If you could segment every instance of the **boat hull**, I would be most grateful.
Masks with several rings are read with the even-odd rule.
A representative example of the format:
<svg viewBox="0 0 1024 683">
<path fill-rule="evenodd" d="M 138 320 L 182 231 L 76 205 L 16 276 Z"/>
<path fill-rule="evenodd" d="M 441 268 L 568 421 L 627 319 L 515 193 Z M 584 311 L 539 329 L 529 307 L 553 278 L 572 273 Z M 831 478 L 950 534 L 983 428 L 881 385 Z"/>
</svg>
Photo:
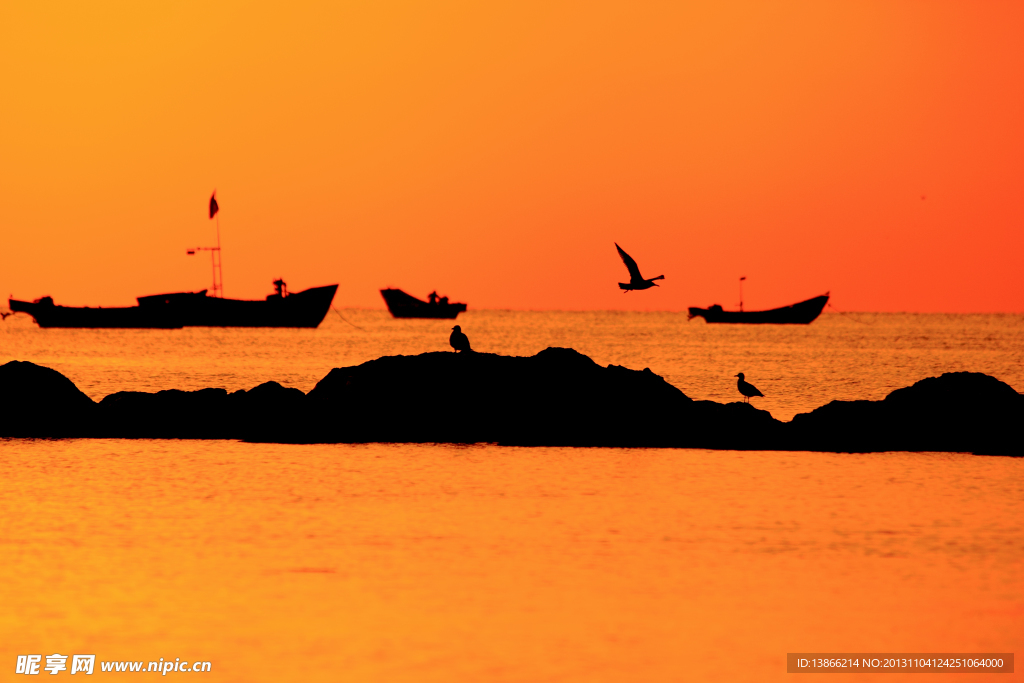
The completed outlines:
<svg viewBox="0 0 1024 683">
<path fill-rule="evenodd" d="M 693 307 L 689 308 L 689 318 L 702 317 L 708 323 L 759 324 L 809 324 L 819 316 L 830 298 L 827 294 L 788 306 L 764 311 L 725 311 L 719 306 L 713 306 L 707 309 Z"/>
<path fill-rule="evenodd" d="M 41 328 L 121 328 L 172 329 L 191 326 L 222 327 L 270 327 L 315 328 L 322 322 L 330 307 L 337 289 L 337 284 L 305 290 L 285 296 L 271 295 L 265 301 L 225 299 L 206 296 L 206 291 L 163 294 L 138 298 L 139 305 L 134 307 L 112 308 L 70 307 L 54 305 L 48 297 L 35 302 L 9 301 L 11 310 L 31 314 Z"/>
<path fill-rule="evenodd" d="M 467 311 L 467 303 L 430 303 L 416 298 L 399 289 L 381 289 L 381 293 L 389 310 L 394 318 L 455 319 L 459 313 Z"/>
<path fill-rule="evenodd" d="M 32 316 L 40 328 L 132 328 L 175 329 L 183 327 L 181 318 L 164 311 L 139 307 L 71 307 L 55 305 L 48 296 L 35 302 L 27 302 L 9 299 L 9 306 L 12 312 L 23 312 Z"/>
</svg>

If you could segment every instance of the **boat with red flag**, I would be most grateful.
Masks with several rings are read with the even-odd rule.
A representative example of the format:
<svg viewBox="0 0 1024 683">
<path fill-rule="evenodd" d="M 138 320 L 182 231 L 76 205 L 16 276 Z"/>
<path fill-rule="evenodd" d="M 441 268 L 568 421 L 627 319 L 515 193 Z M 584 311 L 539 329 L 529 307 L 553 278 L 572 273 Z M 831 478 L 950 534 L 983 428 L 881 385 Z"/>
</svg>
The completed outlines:
<svg viewBox="0 0 1024 683">
<path fill-rule="evenodd" d="M 688 319 L 703 317 L 707 323 L 775 324 L 809 324 L 819 316 L 829 299 L 829 293 L 787 306 L 761 311 L 725 311 L 721 305 L 716 304 L 706 308 L 690 307 Z"/>
</svg>

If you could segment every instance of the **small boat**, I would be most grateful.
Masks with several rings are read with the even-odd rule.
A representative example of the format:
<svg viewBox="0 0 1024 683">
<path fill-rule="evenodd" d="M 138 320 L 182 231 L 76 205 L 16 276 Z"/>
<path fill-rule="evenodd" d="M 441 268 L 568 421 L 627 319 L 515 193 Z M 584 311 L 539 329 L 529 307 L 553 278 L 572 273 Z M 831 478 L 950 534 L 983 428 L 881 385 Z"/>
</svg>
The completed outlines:
<svg viewBox="0 0 1024 683">
<path fill-rule="evenodd" d="M 761 311 L 725 311 L 720 305 L 716 304 L 706 309 L 694 307 L 689 308 L 688 320 L 697 317 L 703 317 L 707 323 L 781 324 L 809 324 L 819 316 L 829 299 L 829 293 L 791 305 L 779 308 Z"/>
<path fill-rule="evenodd" d="M 339 285 L 317 287 L 289 294 L 285 281 L 279 279 L 274 281 L 275 293 L 268 295 L 265 300 L 240 300 L 207 296 L 207 290 L 196 292 L 183 292 L 137 297 L 138 305 L 131 307 L 71 307 L 56 305 L 49 296 L 28 302 L 9 299 L 10 311 L 29 313 L 41 328 L 136 328 L 173 329 L 191 326 L 224 327 L 272 327 L 317 328 L 326 315 Z"/>
<path fill-rule="evenodd" d="M 450 303 L 447 297 L 438 297 L 435 291 L 430 294 L 427 301 L 420 300 L 399 289 L 386 288 L 380 291 L 391 314 L 396 318 L 455 319 L 459 313 L 467 310 L 467 303 Z"/>
</svg>

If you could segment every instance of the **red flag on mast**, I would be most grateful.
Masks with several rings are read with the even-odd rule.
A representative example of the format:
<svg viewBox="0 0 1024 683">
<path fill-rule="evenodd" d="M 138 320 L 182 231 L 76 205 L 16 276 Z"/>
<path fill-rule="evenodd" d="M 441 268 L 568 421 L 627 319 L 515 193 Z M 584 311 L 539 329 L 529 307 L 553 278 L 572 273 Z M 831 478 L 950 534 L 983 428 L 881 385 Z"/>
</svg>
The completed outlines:
<svg viewBox="0 0 1024 683">
<path fill-rule="evenodd" d="M 209 218 L 213 219 L 215 215 L 219 210 L 219 206 L 217 202 L 215 196 L 217 191 L 214 191 L 210 198 L 209 207 Z"/>
</svg>

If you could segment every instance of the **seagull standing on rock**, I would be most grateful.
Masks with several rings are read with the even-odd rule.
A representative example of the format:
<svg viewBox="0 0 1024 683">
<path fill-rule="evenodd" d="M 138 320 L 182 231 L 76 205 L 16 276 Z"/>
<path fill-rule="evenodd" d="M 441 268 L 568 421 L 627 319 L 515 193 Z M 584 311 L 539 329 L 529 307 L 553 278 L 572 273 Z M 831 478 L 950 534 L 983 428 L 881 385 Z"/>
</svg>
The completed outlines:
<svg viewBox="0 0 1024 683">
<path fill-rule="evenodd" d="M 743 372 L 736 374 L 738 378 L 737 386 L 738 390 L 745 398 L 745 402 L 749 403 L 749 399 L 752 397 L 763 397 L 764 395 L 755 387 L 751 384 L 745 381 Z"/>
<path fill-rule="evenodd" d="M 648 279 L 643 278 L 634 259 L 627 254 L 616 242 L 615 244 L 616 248 L 630 275 L 630 283 L 618 283 L 618 285 L 625 293 L 635 290 L 643 290 L 657 286 L 653 280 L 665 279 L 663 275 Z"/>
<path fill-rule="evenodd" d="M 468 337 L 461 330 L 461 326 L 457 325 L 452 328 L 453 331 L 450 336 L 450 344 L 456 352 L 470 352 L 472 351 Z"/>
</svg>

